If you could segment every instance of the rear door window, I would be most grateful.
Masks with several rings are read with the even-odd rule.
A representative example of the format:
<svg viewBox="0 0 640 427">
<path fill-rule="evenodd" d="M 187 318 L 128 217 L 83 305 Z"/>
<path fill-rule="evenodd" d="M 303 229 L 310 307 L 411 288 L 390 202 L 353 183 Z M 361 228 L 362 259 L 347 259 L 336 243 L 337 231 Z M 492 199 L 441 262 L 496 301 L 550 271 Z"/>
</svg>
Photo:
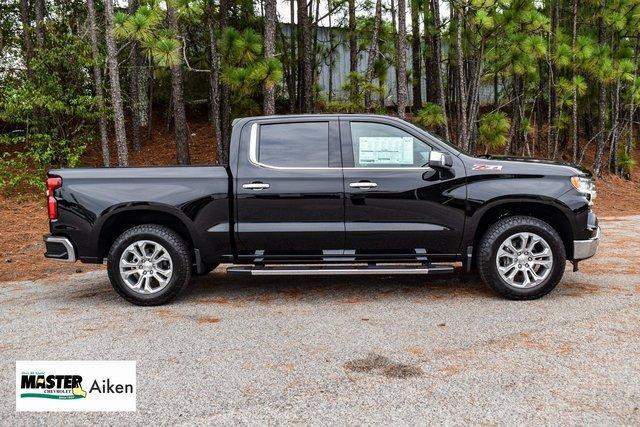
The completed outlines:
<svg viewBox="0 0 640 427">
<path fill-rule="evenodd" d="M 268 124 L 260 126 L 258 150 L 258 162 L 269 166 L 284 167 L 329 167 L 329 122 L 307 122 L 305 123 L 290 123 Z"/>
</svg>

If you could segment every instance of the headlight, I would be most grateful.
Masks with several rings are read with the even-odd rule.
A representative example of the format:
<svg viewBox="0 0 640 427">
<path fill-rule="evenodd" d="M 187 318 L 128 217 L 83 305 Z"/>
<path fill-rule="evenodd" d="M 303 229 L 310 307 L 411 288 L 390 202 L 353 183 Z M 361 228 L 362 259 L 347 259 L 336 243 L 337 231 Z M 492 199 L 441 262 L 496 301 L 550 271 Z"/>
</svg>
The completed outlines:
<svg viewBox="0 0 640 427">
<path fill-rule="evenodd" d="M 592 205 L 597 193 L 596 194 L 595 183 L 593 179 L 575 176 L 571 178 L 571 182 L 574 188 L 578 191 L 586 196 L 588 200 L 590 205 Z"/>
</svg>

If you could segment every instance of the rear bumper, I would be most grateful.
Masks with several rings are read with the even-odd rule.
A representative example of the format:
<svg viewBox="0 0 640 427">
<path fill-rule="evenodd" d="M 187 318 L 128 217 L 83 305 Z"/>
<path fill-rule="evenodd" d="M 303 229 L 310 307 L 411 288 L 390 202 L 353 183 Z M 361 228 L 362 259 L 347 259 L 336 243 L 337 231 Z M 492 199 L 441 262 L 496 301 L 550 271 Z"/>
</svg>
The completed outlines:
<svg viewBox="0 0 640 427">
<path fill-rule="evenodd" d="M 599 243 L 600 233 L 600 227 L 597 227 L 596 234 L 593 238 L 585 240 L 574 240 L 574 249 L 573 253 L 574 255 L 574 260 L 581 260 L 589 258 L 595 255 Z"/>
<path fill-rule="evenodd" d="M 46 247 L 46 251 L 44 255 L 47 258 L 70 262 L 76 262 L 76 253 L 73 244 L 67 237 L 46 235 L 43 238 Z"/>
</svg>

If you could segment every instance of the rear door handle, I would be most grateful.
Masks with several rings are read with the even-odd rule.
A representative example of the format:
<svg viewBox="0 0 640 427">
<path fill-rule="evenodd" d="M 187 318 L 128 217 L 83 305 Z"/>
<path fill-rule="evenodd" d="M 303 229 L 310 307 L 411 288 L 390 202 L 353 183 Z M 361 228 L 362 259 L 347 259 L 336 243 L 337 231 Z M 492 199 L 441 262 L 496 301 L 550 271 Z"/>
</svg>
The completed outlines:
<svg viewBox="0 0 640 427">
<path fill-rule="evenodd" d="M 364 182 L 360 181 L 362 182 L 353 182 L 348 185 L 352 188 L 360 188 L 365 189 L 374 188 L 378 186 L 378 184 L 374 182 Z"/>
<path fill-rule="evenodd" d="M 242 188 L 246 189 L 257 190 L 255 191 L 266 189 L 267 189 L 271 186 L 267 183 L 258 182 L 255 182 L 251 183 L 246 183 L 242 185 Z"/>
</svg>

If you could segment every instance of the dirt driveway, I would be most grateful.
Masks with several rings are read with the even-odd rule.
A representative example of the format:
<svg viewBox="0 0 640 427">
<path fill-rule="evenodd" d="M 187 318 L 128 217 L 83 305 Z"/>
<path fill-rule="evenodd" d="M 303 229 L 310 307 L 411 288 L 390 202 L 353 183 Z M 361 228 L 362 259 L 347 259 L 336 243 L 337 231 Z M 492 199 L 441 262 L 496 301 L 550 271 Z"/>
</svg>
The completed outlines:
<svg viewBox="0 0 640 427">
<path fill-rule="evenodd" d="M 140 308 L 128 304 L 114 294 L 103 270 L 52 279 L 6 283 L 0 286 L 1 363 L 0 418 L 3 423 L 98 422 L 106 420 L 101 414 L 15 414 L 14 409 L 14 360 L 61 359 L 137 359 L 138 379 L 138 412 L 109 415 L 110 424 L 127 424 L 153 421 L 165 424 L 222 423 L 451 423 L 640 424 L 640 267 L 636 259 L 640 248 L 640 216 L 602 220 L 603 238 L 598 257 L 581 265 L 580 273 L 568 272 L 555 292 L 538 301 L 510 302 L 490 294 L 475 276 L 456 276 L 427 280 L 423 277 L 382 277 L 240 278 L 217 272 L 197 280 L 175 304 L 158 308 Z"/>
</svg>

